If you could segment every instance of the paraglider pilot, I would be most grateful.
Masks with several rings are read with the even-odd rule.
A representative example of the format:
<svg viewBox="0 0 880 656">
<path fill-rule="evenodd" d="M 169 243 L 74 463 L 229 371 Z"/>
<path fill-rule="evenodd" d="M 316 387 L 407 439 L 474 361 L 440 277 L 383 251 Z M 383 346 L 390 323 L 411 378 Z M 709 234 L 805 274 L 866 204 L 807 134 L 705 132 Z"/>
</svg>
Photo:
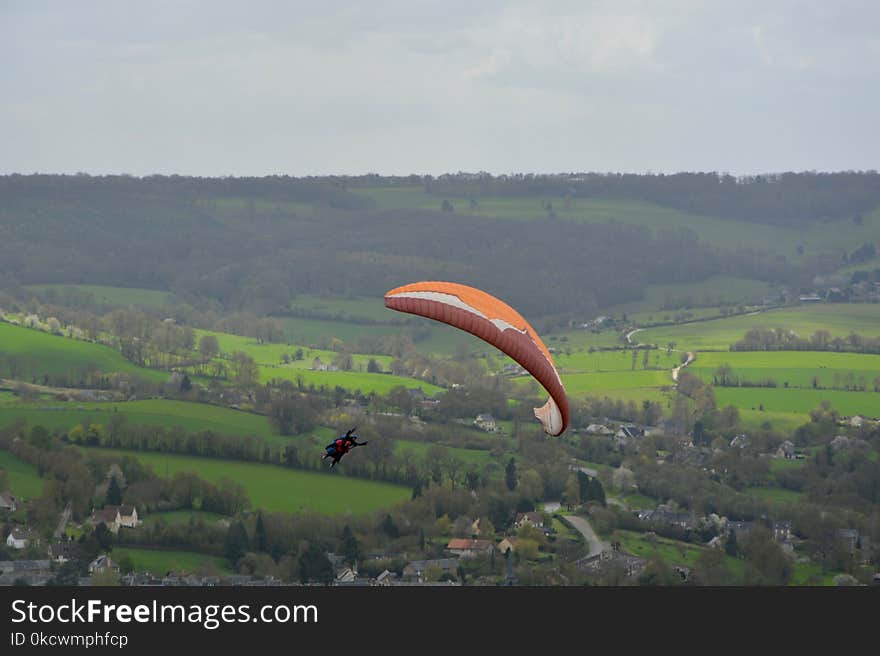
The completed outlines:
<svg viewBox="0 0 880 656">
<path fill-rule="evenodd" d="M 332 458 L 330 469 L 340 462 L 342 457 L 355 447 L 366 445 L 367 441 L 361 442 L 357 442 L 358 436 L 354 434 L 356 427 L 354 427 L 343 436 L 339 437 L 325 447 L 325 453 L 322 457 L 322 459 Z"/>
</svg>

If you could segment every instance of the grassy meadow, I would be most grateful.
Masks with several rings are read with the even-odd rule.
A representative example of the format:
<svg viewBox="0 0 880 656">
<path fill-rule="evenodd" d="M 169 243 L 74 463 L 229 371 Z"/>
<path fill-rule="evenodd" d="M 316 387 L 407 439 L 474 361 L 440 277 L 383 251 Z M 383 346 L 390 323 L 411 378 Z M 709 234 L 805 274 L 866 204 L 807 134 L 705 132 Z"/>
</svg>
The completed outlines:
<svg viewBox="0 0 880 656">
<path fill-rule="evenodd" d="M 296 513 L 308 510 L 323 514 L 365 513 L 392 506 L 410 498 L 411 490 L 407 487 L 388 483 L 351 478 L 336 474 L 310 472 L 273 465 L 168 454 L 125 450 L 89 449 L 107 453 L 116 453 L 129 455 L 152 467 L 159 476 L 170 476 L 179 471 L 192 471 L 212 484 L 228 478 L 242 485 L 249 495 L 252 509 L 261 509 L 272 512 Z M 356 452 L 348 457 L 358 457 Z"/>
<path fill-rule="evenodd" d="M 27 499 L 41 496 L 45 482 L 39 475 L 35 467 L 21 460 L 8 451 L 0 450 L 0 469 L 6 472 L 10 490 L 15 496 Z"/>
<path fill-rule="evenodd" d="M 776 352 L 701 352 L 687 370 L 712 383 L 716 370 L 724 364 L 731 366 L 733 376 L 755 382 L 768 379 L 774 379 L 780 386 L 811 388 L 815 379 L 818 387 L 833 388 L 864 381 L 867 390 L 874 390 L 874 379 L 880 379 L 880 355 L 849 353 L 798 351 L 780 351 Z"/>
<path fill-rule="evenodd" d="M 2 371 L 7 377 L 40 383 L 43 376 L 68 376 L 74 380 L 86 369 L 93 366 L 102 373 L 122 373 L 140 376 L 152 381 L 163 382 L 168 378 L 167 373 L 138 367 L 127 360 L 115 349 L 99 344 L 72 339 L 6 323 L 0 322 L 0 353 L 15 357 L 17 364 L 16 375 L 11 376 L 8 359 Z"/>
<path fill-rule="evenodd" d="M 880 336 L 880 304 L 856 304 L 834 303 L 828 304 L 805 305 L 782 308 L 693 324 L 647 328 L 636 334 L 639 342 L 656 344 L 662 347 L 673 341 L 679 350 L 728 350 L 730 345 L 742 339 L 748 330 L 755 327 L 790 329 L 805 339 L 819 330 L 826 330 L 833 336 L 846 337 L 852 332 L 871 337 Z"/>
<path fill-rule="evenodd" d="M 171 296 L 170 292 L 155 290 L 93 285 L 60 285 L 44 284 L 42 285 L 29 285 L 24 288 L 38 292 L 50 300 L 55 299 L 61 300 L 74 294 L 81 295 L 90 295 L 97 304 L 120 307 L 135 306 L 158 307 L 164 306 L 170 302 Z"/>
<path fill-rule="evenodd" d="M 170 572 L 212 575 L 232 574 L 228 559 L 194 552 L 172 550 L 125 547 L 115 547 L 110 556 L 117 564 L 123 559 L 129 560 L 134 571 L 141 572 L 148 572 L 157 576 L 162 576 Z"/>
<path fill-rule="evenodd" d="M 776 226 L 749 221 L 719 218 L 689 213 L 647 202 L 593 198 L 566 199 L 561 197 L 482 197 L 475 195 L 476 205 L 472 206 L 469 198 L 427 193 L 422 184 L 352 188 L 351 191 L 370 199 L 379 208 L 390 209 L 440 210 L 443 200 L 450 200 L 457 214 L 525 220 L 549 216 L 545 204 L 550 201 L 556 218 L 593 223 L 618 222 L 651 229 L 684 229 L 692 231 L 702 240 L 727 249 L 742 247 L 784 255 L 794 261 L 815 253 L 830 250 L 851 250 L 864 243 L 880 241 L 880 208 L 864 214 L 862 223 L 858 224 L 849 218 L 816 222 L 805 229 Z M 798 245 L 803 245 L 803 256 L 798 251 Z"/>
<path fill-rule="evenodd" d="M 130 425 L 150 425 L 168 427 L 179 427 L 189 431 L 211 430 L 219 434 L 241 436 L 257 436 L 271 440 L 288 441 L 277 433 L 266 416 L 212 405 L 163 399 L 123 402 L 81 403 L 76 402 L 60 403 L 25 403 L 10 405 L 0 405 L 0 426 L 9 424 L 21 417 L 31 425 L 42 425 L 51 430 L 65 430 L 84 422 L 101 424 L 108 427 L 114 416 L 122 415 Z"/>
</svg>

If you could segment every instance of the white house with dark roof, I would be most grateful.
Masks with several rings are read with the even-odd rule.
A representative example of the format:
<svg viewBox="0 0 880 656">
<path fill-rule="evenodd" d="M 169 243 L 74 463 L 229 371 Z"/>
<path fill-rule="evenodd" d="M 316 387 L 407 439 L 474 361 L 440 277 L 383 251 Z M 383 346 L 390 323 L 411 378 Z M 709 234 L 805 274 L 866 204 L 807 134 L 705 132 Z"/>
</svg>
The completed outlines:
<svg viewBox="0 0 880 656">
<path fill-rule="evenodd" d="M 495 419 L 491 414 L 479 414 L 474 421 L 474 425 L 481 430 L 488 432 L 496 432 L 497 426 Z"/>
<path fill-rule="evenodd" d="M 7 537 L 6 544 L 13 549 L 20 550 L 27 548 L 36 538 L 36 534 L 31 530 L 27 528 L 16 527 L 12 529 Z"/>
<path fill-rule="evenodd" d="M 100 511 L 96 512 L 93 518 L 93 522 L 96 527 L 101 524 L 105 524 L 112 533 L 117 533 L 121 527 L 130 528 L 136 528 L 140 522 L 137 512 L 136 507 L 131 505 L 123 505 L 119 506 L 106 506 Z"/>
</svg>

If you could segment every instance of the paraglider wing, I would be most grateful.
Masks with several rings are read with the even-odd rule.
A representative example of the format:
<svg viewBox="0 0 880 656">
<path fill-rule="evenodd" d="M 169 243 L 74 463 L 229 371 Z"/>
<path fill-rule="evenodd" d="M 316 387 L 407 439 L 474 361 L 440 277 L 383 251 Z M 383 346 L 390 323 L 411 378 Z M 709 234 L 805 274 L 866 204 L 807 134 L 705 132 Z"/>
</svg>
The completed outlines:
<svg viewBox="0 0 880 656">
<path fill-rule="evenodd" d="M 385 294 L 385 307 L 440 321 L 470 333 L 494 346 L 511 357 L 530 373 L 548 391 L 550 397 L 544 406 L 535 409 L 535 416 L 542 422 L 545 432 L 556 437 L 565 430 L 569 421 L 569 406 L 567 396 L 550 352 L 530 324 L 515 310 L 490 294 L 472 287 L 456 283 L 431 281 L 414 283 L 393 289 Z"/>
</svg>

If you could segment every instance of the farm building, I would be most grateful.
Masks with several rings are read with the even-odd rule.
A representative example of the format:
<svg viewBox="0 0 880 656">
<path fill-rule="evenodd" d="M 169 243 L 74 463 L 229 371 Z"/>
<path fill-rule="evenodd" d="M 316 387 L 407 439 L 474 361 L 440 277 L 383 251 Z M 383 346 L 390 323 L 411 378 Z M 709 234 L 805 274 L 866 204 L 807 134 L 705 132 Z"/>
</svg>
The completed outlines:
<svg viewBox="0 0 880 656">
<path fill-rule="evenodd" d="M 447 544 L 446 549 L 457 556 L 465 558 L 481 555 L 489 555 L 494 549 L 493 543 L 487 540 L 479 539 L 470 539 L 454 538 Z"/>
</svg>

